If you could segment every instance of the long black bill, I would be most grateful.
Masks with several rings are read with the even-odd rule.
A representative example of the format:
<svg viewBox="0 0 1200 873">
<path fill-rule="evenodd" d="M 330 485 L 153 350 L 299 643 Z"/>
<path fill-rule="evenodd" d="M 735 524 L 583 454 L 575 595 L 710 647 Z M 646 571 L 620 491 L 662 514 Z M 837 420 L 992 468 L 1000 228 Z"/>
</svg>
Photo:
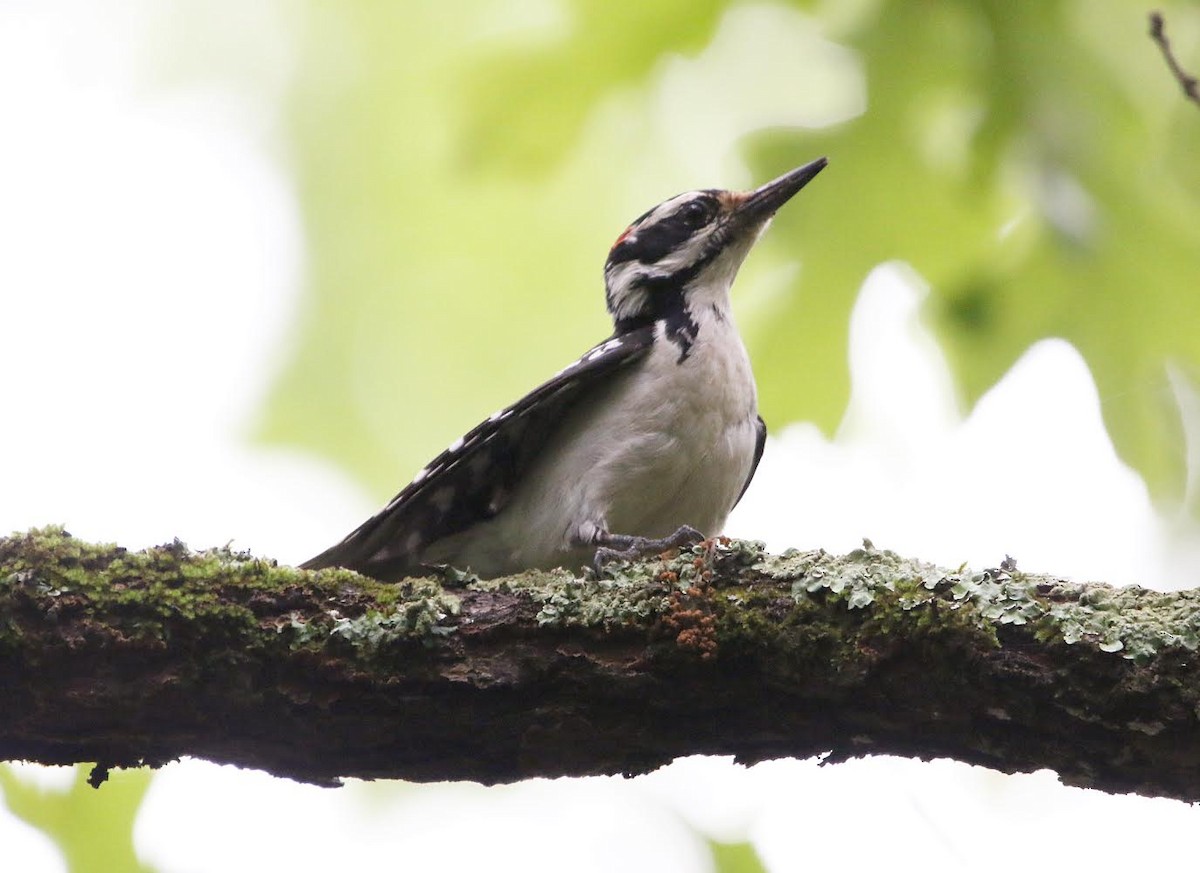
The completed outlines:
<svg viewBox="0 0 1200 873">
<path fill-rule="evenodd" d="M 827 165 L 827 158 L 822 157 L 789 172 L 745 194 L 745 198 L 736 211 L 740 218 L 749 221 L 764 219 L 772 215 L 783 205 L 797 193 Z"/>
</svg>

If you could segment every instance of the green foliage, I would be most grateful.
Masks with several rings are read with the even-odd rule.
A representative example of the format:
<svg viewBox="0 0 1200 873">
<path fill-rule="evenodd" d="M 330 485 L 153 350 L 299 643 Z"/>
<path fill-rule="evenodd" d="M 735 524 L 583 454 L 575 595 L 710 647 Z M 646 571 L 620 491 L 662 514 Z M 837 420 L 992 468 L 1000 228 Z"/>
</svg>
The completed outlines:
<svg viewBox="0 0 1200 873">
<path fill-rule="evenodd" d="M 564 38 L 490 52 L 468 68 L 467 104 L 469 119 L 462 143 L 468 164 L 506 172 L 518 169 L 538 178 L 562 159 L 597 104 L 616 88 L 641 85 L 666 56 L 677 53 L 697 53 L 711 37 L 726 4 L 716 0 L 660 0 L 654 3 L 613 3 L 602 0 L 576 0 L 558 7 Z"/>
<path fill-rule="evenodd" d="M 832 430 L 848 400 L 847 318 L 864 277 L 881 262 L 907 261 L 931 287 L 926 313 L 943 345 L 966 403 L 977 400 L 1032 342 L 1047 336 L 1067 337 L 1085 355 L 1099 386 L 1107 424 L 1121 454 L 1164 496 L 1179 497 L 1184 481 L 1181 420 L 1165 363 L 1186 382 L 1200 371 L 1196 278 L 1200 273 L 1200 111 L 1184 101 L 1146 33 L 1145 8 L 1125 0 L 797 3 L 793 16 L 855 52 L 862 71 L 830 68 L 809 43 L 812 88 L 839 94 L 865 75 L 866 111 L 842 123 L 747 121 L 727 95 L 762 96 L 752 71 L 779 60 L 743 35 L 741 68 L 719 70 L 722 93 L 689 104 L 667 85 L 704 73 L 707 49 L 747 7 L 718 3 L 602 4 L 589 0 L 524 5 L 468 0 L 450 10 L 429 4 L 309 4 L 291 110 L 295 164 L 308 229 L 312 297 L 294 355 L 260 430 L 269 440 L 299 442 L 336 459 L 385 495 L 445 443 L 607 333 L 598 274 L 605 246 L 635 213 L 680 189 L 737 182 L 691 169 L 729 164 L 713 151 L 739 139 L 756 182 L 824 153 L 831 168 L 784 213 L 748 266 L 738 294 L 757 295 L 773 281 L 786 286 L 762 307 L 741 303 L 766 415 L 774 427 L 802 418 Z M 1183 58 L 1193 57 L 1200 26 L 1190 3 L 1164 9 Z M 780 80 L 776 103 L 806 98 L 806 83 Z M 844 99 L 829 120 L 858 111 Z M 800 262 L 789 280 L 777 269 Z"/>
<path fill-rule="evenodd" d="M 814 321 L 812 294 L 796 293 L 757 357 L 766 408 L 786 418 L 813 417 L 828 427 L 839 409 L 818 409 L 774 371 L 819 372 L 837 352 L 828 337 L 841 337 L 853 290 L 873 265 L 898 258 L 914 266 L 931 285 L 928 312 L 968 403 L 974 403 L 1033 341 L 1053 335 L 1067 338 L 1085 355 L 1099 387 L 1106 423 L 1121 455 L 1141 472 L 1160 495 L 1180 496 L 1185 474 L 1179 417 L 1164 365 L 1169 361 L 1193 379 L 1200 368 L 1200 335 L 1192 328 L 1200 314 L 1200 191 L 1192 158 L 1200 141 L 1200 112 L 1182 100 L 1145 31 L 1144 7 L 1124 2 L 1060 2 L 888 3 L 852 37 L 866 64 L 872 106 L 862 117 L 825 134 L 776 137 L 759 150 L 770 165 L 816 149 L 831 154 L 831 184 L 815 186 L 803 209 L 784 212 L 770 242 L 805 239 L 803 287 L 839 298 L 841 310 Z"/>
<path fill-rule="evenodd" d="M 0 764 L 0 789 L 5 803 L 11 812 L 50 837 L 62 853 L 70 873 L 112 873 L 116 871 L 147 873 L 152 869 L 139 861 L 134 850 L 132 839 L 134 820 L 152 778 L 151 770 L 113 771 L 105 783 L 102 794 L 88 784 L 89 767 L 77 767 L 70 787 L 64 791 L 42 789 L 20 778 L 12 768 Z"/>
<path fill-rule="evenodd" d="M 709 839 L 708 843 L 712 856 L 714 870 L 718 873 L 767 873 L 767 869 L 752 843 L 747 842 L 733 843 L 725 843 Z"/>
</svg>

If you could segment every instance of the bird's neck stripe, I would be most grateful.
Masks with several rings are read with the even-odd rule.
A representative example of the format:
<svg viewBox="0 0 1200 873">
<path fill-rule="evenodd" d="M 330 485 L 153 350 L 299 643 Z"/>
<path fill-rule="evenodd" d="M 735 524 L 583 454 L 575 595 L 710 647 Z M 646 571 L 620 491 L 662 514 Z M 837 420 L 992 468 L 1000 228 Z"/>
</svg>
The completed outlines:
<svg viewBox="0 0 1200 873">
<path fill-rule="evenodd" d="M 689 308 L 685 307 L 680 310 L 672 313 L 664 319 L 665 337 L 678 346 L 680 351 L 677 363 L 682 364 L 690 354 L 699 334 L 700 325 Z"/>
</svg>

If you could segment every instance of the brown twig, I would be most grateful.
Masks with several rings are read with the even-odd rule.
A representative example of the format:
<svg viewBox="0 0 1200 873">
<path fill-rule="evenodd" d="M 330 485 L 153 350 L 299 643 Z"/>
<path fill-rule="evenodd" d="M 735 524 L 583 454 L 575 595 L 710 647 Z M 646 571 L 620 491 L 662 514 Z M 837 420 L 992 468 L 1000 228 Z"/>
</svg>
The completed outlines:
<svg viewBox="0 0 1200 873">
<path fill-rule="evenodd" d="M 1200 105 L 1200 79 L 1191 75 L 1184 70 L 1175 57 L 1169 41 L 1165 33 L 1165 23 L 1163 15 L 1157 11 L 1149 13 L 1150 25 L 1149 35 L 1158 45 L 1173 75 L 1179 83 L 1187 98 Z"/>
</svg>

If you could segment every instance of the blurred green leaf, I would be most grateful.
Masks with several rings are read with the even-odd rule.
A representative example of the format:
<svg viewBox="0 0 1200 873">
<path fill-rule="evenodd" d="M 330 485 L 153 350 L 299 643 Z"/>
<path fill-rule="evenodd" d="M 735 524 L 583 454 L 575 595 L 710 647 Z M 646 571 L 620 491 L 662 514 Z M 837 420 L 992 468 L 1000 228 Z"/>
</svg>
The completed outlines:
<svg viewBox="0 0 1200 873">
<path fill-rule="evenodd" d="M 735 843 L 724 843 L 709 839 L 708 844 L 712 854 L 714 870 L 718 873 L 767 873 L 767 868 L 763 863 L 752 843 L 747 842 Z"/>
<path fill-rule="evenodd" d="M 132 841 L 134 819 L 154 775 L 146 769 L 113 771 L 106 782 L 97 790 L 88 784 L 89 767 L 76 767 L 73 783 L 66 791 L 43 789 L 20 778 L 9 766 L 0 764 L 0 785 L 5 803 L 12 813 L 43 832 L 53 840 L 63 854 L 70 873 L 111 873 L 121 871 L 150 873 L 152 869 L 137 858 Z"/>
<path fill-rule="evenodd" d="M 467 125 L 460 144 L 469 165 L 544 175 L 565 157 L 597 101 L 615 89 L 639 84 L 667 55 L 696 53 L 711 37 L 719 15 L 727 4 L 721 0 L 659 0 L 653 3 L 613 3 L 602 0 L 577 0 L 557 6 L 561 21 L 560 36 L 535 47 L 509 44 L 489 53 L 476 64 L 468 64 L 466 99 Z"/>
<path fill-rule="evenodd" d="M 837 423 L 847 397 L 844 369 L 846 319 L 860 281 L 878 263 L 896 258 L 911 263 L 932 286 L 927 310 L 969 406 L 991 387 L 1032 343 L 1044 337 L 1066 337 L 1084 354 L 1098 383 L 1107 426 L 1122 456 L 1143 474 L 1159 496 L 1179 497 L 1186 477 L 1179 414 L 1167 383 L 1167 361 L 1194 373 L 1200 366 L 1200 292 L 1200 193 L 1193 159 L 1184 159 L 1180 139 L 1200 145 L 1200 116 L 1179 99 L 1163 102 L 1174 85 L 1154 64 L 1153 47 L 1143 35 L 1144 11 L 1133 4 L 1058 2 L 1023 4 L 1001 2 L 908 4 L 893 2 L 852 41 L 866 61 L 872 108 L 862 117 L 828 133 L 777 136 L 756 143 L 757 163 L 768 176 L 798 151 L 830 153 L 831 169 L 805 196 L 804 209 L 785 211 L 766 245 L 801 239 L 803 270 L 786 309 L 753 348 L 766 414 L 776 420 L 813 419 L 829 430 Z M 1137 64 L 1127 61 L 1131 51 L 1146 55 Z"/>
</svg>

